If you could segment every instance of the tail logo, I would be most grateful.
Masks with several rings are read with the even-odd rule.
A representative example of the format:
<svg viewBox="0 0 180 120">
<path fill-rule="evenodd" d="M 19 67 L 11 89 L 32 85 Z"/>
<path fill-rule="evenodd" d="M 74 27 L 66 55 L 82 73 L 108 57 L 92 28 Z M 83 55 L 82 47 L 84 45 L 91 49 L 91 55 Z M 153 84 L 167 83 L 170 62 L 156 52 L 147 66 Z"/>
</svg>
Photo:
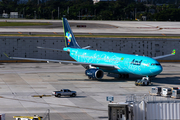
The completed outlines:
<svg viewBox="0 0 180 120">
<path fill-rule="evenodd" d="M 66 32 L 66 37 L 68 41 L 68 46 L 70 44 L 72 36 L 70 33 L 71 32 Z"/>
</svg>

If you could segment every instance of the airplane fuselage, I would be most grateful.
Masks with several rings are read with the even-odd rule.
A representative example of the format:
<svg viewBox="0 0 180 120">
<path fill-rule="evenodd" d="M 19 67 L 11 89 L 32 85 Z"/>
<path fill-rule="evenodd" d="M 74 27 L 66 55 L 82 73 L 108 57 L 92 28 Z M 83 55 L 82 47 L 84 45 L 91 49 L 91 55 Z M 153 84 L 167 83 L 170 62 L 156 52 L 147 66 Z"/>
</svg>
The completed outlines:
<svg viewBox="0 0 180 120">
<path fill-rule="evenodd" d="M 150 57 L 133 55 L 127 54 L 117 53 L 101 51 L 84 49 L 67 47 L 63 49 L 66 51 L 68 51 L 70 52 L 70 56 L 75 60 L 79 62 L 90 63 L 98 64 L 111 65 L 118 67 L 118 69 L 116 70 L 109 70 L 101 69 L 105 72 L 108 72 L 124 74 L 134 74 L 144 76 L 154 76 L 162 72 L 162 67 L 159 62 Z"/>
</svg>

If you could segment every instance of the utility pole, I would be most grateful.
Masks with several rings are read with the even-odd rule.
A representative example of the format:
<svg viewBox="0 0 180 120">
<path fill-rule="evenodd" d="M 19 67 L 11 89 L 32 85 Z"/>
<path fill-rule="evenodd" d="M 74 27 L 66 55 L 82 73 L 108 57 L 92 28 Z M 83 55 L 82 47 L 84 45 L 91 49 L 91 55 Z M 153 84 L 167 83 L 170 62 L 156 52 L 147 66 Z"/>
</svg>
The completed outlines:
<svg viewBox="0 0 180 120">
<path fill-rule="evenodd" d="M 67 14 L 69 14 L 69 5 L 67 9 Z"/>
<path fill-rule="evenodd" d="M 79 12 L 79 21 L 80 19 L 80 10 Z"/>
<path fill-rule="evenodd" d="M 34 11 L 34 19 L 36 19 L 36 11 Z"/>
<path fill-rule="evenodd" d="M 59 6 L 58 8 L 58 20 L 59 18 Z"/>
<path fill-rule="evenodd" d="M 53 10 L 52 12 L 52 20 L 53 18 Z"/>
<path fill-rule="evenodd" d="M 69 17 L 69 5 L 67 9 L 68 19 Z"/>
<path fill-rule="evenodd" d="M 137 8 L 135 8 L 135 21 L 136 19 Z"/>
<path fill-rule="evenodd" d="M 25 18 L 24 7 L 23 9 L 23 18 Z"/>
</svg>

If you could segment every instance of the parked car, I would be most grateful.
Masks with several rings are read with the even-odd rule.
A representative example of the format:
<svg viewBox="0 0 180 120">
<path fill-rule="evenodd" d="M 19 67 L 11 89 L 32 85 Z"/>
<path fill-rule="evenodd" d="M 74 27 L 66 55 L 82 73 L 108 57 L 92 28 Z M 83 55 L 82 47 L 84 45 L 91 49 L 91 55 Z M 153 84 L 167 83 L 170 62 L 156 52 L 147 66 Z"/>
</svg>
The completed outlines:
<svg viewBox="0 0 180 120">
<path fill-rule="evenodd" d="M 53 90 L 52 95 L 56 97 L 66 96 L 75 97 L 76 95 L 76 91 L 72 91 L 68 89 L 62 89 L 59 91 L 54 91 Z"/>
</svg>

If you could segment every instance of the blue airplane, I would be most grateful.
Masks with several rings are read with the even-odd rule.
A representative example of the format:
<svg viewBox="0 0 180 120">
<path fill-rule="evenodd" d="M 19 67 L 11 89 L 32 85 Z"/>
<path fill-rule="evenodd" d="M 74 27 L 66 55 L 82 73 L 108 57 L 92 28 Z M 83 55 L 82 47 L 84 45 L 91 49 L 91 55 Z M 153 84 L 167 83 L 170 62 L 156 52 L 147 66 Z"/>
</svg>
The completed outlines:
<svg viewBox="0 0 180 120">
<path fill-rule="evenodd" d="M 81 48 L 76 41 L 72 31 L 66 18 L 62 18 L 63 24 L 65 43 L 65 48 L 63 48 L 63 50 L 51 48 L 38 47 L 38 48 L 45 49 L 54 50 L 65 51 L 69 53 L 69 55 L 76 61 L 70 61 L 54 60 L 46 59 L 26 58 L 14 57 L 10 57 L 10 59 L 15 59 L 32 60 L 39 61 L 56 62 L 68 64 L 82 65 L 86 69 L 85 73 L 88 77 L 90 79 L 102 79 L 104 75 L 104 72 L 119 74 L 119 78 L 129 78 L 129 74 L 133 74 L 138 75 L 149 78 L 150 77 L 155 76 L 161 73 L 163 69 L 161 65 L 156 59 L 158 59 L 175 55 L 175 48 L 172 53 L 167 55 L 150 58 L 150 57 L 134 55 L 118 53 L 109 52 L 93 50 L 86 49 L 90 47 L 90 46 L 85 47 Z"/>
</svg>

